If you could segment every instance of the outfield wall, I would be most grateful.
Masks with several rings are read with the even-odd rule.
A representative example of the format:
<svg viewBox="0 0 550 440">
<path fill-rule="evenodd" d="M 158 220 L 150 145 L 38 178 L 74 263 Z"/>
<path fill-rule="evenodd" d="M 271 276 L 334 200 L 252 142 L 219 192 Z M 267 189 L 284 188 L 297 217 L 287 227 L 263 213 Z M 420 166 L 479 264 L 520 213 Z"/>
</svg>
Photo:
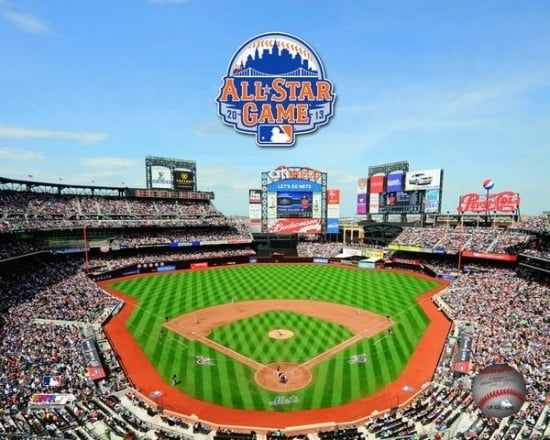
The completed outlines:
<svg viewBox="0 0 550 440">
<path fill-rule="evenodd" d="M 268 256 L 235 256 L 211 258 L 199 258 L 195 260 L 164 261 L 160 257 L 158 262 L 147 263 L 130 265 L 126 267 L 103 273 L 90 274 L 90 278 L 96 282 L 142 274 L 161 273 L 183 270 L 203 269 L 229 265 L 259 263 L 304 263 L 327 264 L 340 264 L 357 266 L 357 261 L 352 261 L 347 259 L 320 257 L 304 257 L 288 256 L 275 253 Z M 431 277 L 436 278 L 437 274 L 432 270 L 418 261 L 413 262 L 403 260 L 387 261 L 377 265 L 372 269 L 388 268 L 409 270 L 422 273 Z"/>
</svg>

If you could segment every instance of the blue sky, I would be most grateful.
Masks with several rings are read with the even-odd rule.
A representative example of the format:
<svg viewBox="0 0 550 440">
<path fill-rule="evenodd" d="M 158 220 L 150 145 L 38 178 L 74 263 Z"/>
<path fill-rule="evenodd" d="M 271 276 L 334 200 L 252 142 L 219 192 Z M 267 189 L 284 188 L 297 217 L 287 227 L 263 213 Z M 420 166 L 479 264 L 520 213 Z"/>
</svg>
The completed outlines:
<svg viewBox="0 0 550 440">
<path fill-rule="evenodd" d="M 357 179 L 366 176 L 369 166 L 407 159 L 411 169 L 444 168 L 443 212 L 456 210 L 460 193 L 483 192 L 482 181 L 487 178 L 495 180 L 495 192 L 510 190 L 520 193 L 522 214 L 537 214 L 550 209 L 550 1 L 323 1 L 111 0 L 77 1 L 55 0 L 0 0 L 0 176 L 25 179 L 31 173 L 35 180 L 81 184 L 145 186 L 145 157 L 149 155 L 193 160 L 197 163 L 198 189 L 215 191 L 217 207 L 227 214 L 248 215 L 248 189 L 260 187 L 260 174 L 281 164 L 310 167 L 328 172 L 328 187 L 342 190 L 341 216 L 354 216 Z M 299 136 L 295 145 L 289 148 L 257 147 L 254 136 L 240 134 L 220 121 L 215 100 L 231 58 L 242 43 L 257 35 L 273 31 L 290 33 L 305 41 L 318 52 L 337 95 L 333 119 L 313 134 Z"/>
</svg>

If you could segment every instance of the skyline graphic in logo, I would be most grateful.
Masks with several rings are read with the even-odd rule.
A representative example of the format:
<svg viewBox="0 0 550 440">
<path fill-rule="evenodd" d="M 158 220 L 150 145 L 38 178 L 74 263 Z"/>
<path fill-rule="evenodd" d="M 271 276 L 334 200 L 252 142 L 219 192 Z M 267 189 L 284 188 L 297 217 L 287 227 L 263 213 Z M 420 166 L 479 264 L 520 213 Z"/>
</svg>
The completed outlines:
<svg viewBox="0 0 550 440">
<path fill-rule="evenodd" d="M 317 54 L 308 44 L 292 35 L 278 32 L 270 32 L 254 37 L 243 44 L 237 51 L 231 60 L 217 98 L 218 112 L 224 123 L 233 126 L 238 132 L 255 135 L 257 146 L 293 146 L 297 135 L 314 132 L 321 126 L 327 123 L 334 113 L 335 96 L 332 83 L 325 77 L 324 68 Z"/>
</svg>

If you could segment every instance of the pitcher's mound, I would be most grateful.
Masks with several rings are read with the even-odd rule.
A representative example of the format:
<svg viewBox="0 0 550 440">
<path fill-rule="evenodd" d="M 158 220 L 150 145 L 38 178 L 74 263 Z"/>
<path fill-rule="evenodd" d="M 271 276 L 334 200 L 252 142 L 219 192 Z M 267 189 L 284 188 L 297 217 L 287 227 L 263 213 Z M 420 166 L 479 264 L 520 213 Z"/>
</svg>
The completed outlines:
<svg viewBox="0 0 550 440">
<path fill-rule="evenodd" d="M 255 379 L 258 384 L 264 388 L 277 392 L 294 391 L 302 388 L 308 385 L 312 379 L 312 375 L 309 369 L 294 363 L 277 363 L 270 364 L 256 371 L 255 375 Z"/>
<path fill-rule="evenodd" d="M 275 339 L 288 339 L 294 336 L 294 332 L 290 330 L 282 328 L 280 329 L 271 330 L 268 334 L 269 337 Z"/>
</svg>

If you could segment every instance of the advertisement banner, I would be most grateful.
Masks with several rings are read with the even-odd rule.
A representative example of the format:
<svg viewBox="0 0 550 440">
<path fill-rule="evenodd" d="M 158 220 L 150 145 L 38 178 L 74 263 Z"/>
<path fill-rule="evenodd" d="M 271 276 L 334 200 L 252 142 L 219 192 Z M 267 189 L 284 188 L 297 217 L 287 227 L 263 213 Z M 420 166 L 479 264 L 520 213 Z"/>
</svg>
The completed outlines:
<svg viewBox="0 0 550 440">
<path fill-rule="evenodd" d="M 157 269 L 158 272 L 166 272 L 176 270 L 176 265 L 170 264 L 168 265 L 160 265 Z"/>
<path fill-rule="evenodd" d="M 488 253 L 469 251 L 463 251 L 462 254 L 463 257 L 475 258 L 492 260 L 503 261 L 510 261 L 512 262 L 517 261 L 518 257 L 517 255 L 508 254 Z"/>
<path fill-rule="evenodd" d="M 170 168 L 165 166 L 155 165 L 151 167 L 151 186 L 154 190 L 156 188 L 167 189 L 172 189 L 172 177 Z"/>
<path fill-rule="evenodd" d="M 439 278 L 451 281 L 455 281 L 458 277 L 457 275 L 447 274 L 442 274 L 438 273 L 437 276 L 437 278 Z"/>
<path fill-rule="evenodd" d="M 460 340 L 455 354 L 455 358 L 453 364 L 453 371 L 468 374 L 470 370 L 471 353 L 472 345 L 472 336 L 468 333 L 461 333 Z"/>
<path fill-rule="evenodd" d="M 359 214 L 367 214 L 367 200 L 368 196 L 365 194 L 358 194 L 357 196 L 356 213 Z"/>
<path fill-rule="evenodd" d="M 365 249 L 361 251 L 361 256 L 371 259 L 384 259 L 385 256 L 383 251 Z"/>
<path fill-rule="evenodd" d="M 378 174 L 380 175 L 375 175 L 371 177 L 370 178 L 370 188 L 369 193 L 371 194 L 375 194 L 384 193 L 385 191 L 385 178 L 386 178 L 385 174 Z"/>
<path fill-rule="evenodd" d="M 185 169 L 181 168 L 177 168 L 173 170 L 173 186 L 175 190 L 193 190 L 195 186 L 195 178 L 193 170 Z"/>
<path fill-rule="evenodd" d="M 103 367 L 99 366 L 88 366 L 87 369 L 88 374 L 89 378 L 93 381 L 102 379 L 106 377 L 105 371 L 104 371 Z"/>
<path fill-rule="evenodd" d="M 393 244 L 389 244 L 387 249 L 394 250 L 408 251 L 415 252 L 422 252 L 423 248 L 418 246 L 405 245 Z"/>
<path fill-rule="evenodd" d="M 397 263 L 410 265 L 419 266 L 421 265 L 421 261 L 417 259 L 413 259 L 401 258 L 394 257 L 393 259 L 392 257 L 392 262 Z"/>
<path fill-rule="evenodd" d="M 90 337 L 84 340 L 81 347 L 84 355 L 85 360 L 89 378 L 93 381 L 102 379 L 106 377 L 106 374 L 101 362 L 101 359 L 97 350 L 94 338 Z"/>
<path fill-rule="evenodd" d="M 312 207 L 312 217 L 315 218 L 322 218 L 322 194 L 319 192 L 314 192 L 316 193 L 312 193 L 313 206 Z"/>
<path fill-rule="evenodd" d="M 262 215 L 261 204 L 249 204 L 249 219 L 252 220 L 261 220 L 261 213 Z"/>
<path fill-rule="evenodd" d="M 357 193 L 360 194 L 367 194 L 368 190 L 368 178 L 359 178 L 358 181 Z"/>
<path fill-rule="evenodd" d="M 190 265 L 190 269 L 201 269 L 208 268 L 208 262 L 199 262 L 197 263 L 191 263 Z"/>
<path fill-rule="evenodd" d="M 279 192 L 280 191 L 297 191 L 322 192 L 322 185 L 319 183 L 303 180 L 289 179 L 287 180 L 274 182 L 267 185 L 267 190 Z"/>
<path fill-rule="evenodd" d="M 340 189 L 327 189 L 327 218 L 326 233 L 337 234 L 339 233 L 340 203 Z"/>
<path fill-rule="evenodd" d="M 332 234 L 338 234 L 339 232 L 339 218 L 329 218 L 328 217 L 327 222 L 326 232 Z"/>
<path fill-rule="evenodd" d="M 275 233 L 321 233 L 321 219 L 309 218 L 305 219 L 291 218 L 285 219 L 276 219 L 268 221 L 268 232 Z"/>
<path fill-rule="evenodd" d="M 316 182 L 321 184 L 322 177 L 323 173 L 321 171 L 317 170 L 307 167 L 290 167 L 282 165 L 272 170 L 267 172 L 267 177 L 273 182 L 284 180 L 296 180 Z"/>
<path fill-rule="evenodd" d="M 362 256 L 362 252 L 360 249 L 350 248 L 344 248 L 342 252 L 343 256 L 347 257 L 354 256 Z"/>
<path fill-rule="evenodd" d="M 330 205 L 339 205 L 340 203 L 340 190 L 338 189 L 328 189 L 327 192 L 327 204 Z"/>
<path fill-rule="evenodd" d="M 378 214 L 380 211 L 380 194 L 375 194 L 371 193 L 369 196 L 368 212 L 371 214 Z"/>
<path fill-rule="evenodd" d="M 442 169 L 431 169 L 429 170 L 422 170 L 410 171 L 406 173 L 405 184 L 405 190 L 408 191 L 416 190 L 437 189 L 441 187 L 441 181 Z"/>
<path fill-rule="evenodd" d="M 73 402 L 77 399 L 74 394 L 66 393 L 36 393 L 32 394 L 28 404 L 30 408 L 43 407 L 50 407 L 57 406 L 61 407 Z"/>
<path fill-rule="evenodd" d="M 327 205 L 327 218 L 333 218 L 338 219 L 340 216 L 340 205 Z"/>
<path fill-rule="evenodd" d="M 252 204 L 256 204 L 261 203 L 261 201 L 262 191 L 259 189 L 249 189 L 249 203 Z"/>
<path fill-rule="evenodd" d="M 404 187 L 405 171 L 395 171 L 391 172 L 387 175 L 386 188 L 386 192 L 392 192 L 403 191 Z"/>
<path fill-rule="evenodd" d="M 462 213 L 466 213 L 470 212 L 475 213 L 491 213 L 495 211 L 499 213 L 514 213 L 519 208 L 521 200 L 519 194 L 511 191 L 506 191 L 494 194 L 490 194 L 488 199 L 486 195 L 482 195 L 471 193 L 460 196 L 459 205 L 457 208 L 457 212 Z"/>
<path fill-rule="evenodd" d="M 277 217 L 277 192 L 268 192 L 267 197 L 267 215 L 268 219 L 273 219 Z"/>
<path fill-rule="evenodd" d="M 423 204 L 424 202 L 424 213 L 440 213 L 440 195 L 441 189 L 430 189 L 425 191 L 424 199 Z"/>
</svg>

